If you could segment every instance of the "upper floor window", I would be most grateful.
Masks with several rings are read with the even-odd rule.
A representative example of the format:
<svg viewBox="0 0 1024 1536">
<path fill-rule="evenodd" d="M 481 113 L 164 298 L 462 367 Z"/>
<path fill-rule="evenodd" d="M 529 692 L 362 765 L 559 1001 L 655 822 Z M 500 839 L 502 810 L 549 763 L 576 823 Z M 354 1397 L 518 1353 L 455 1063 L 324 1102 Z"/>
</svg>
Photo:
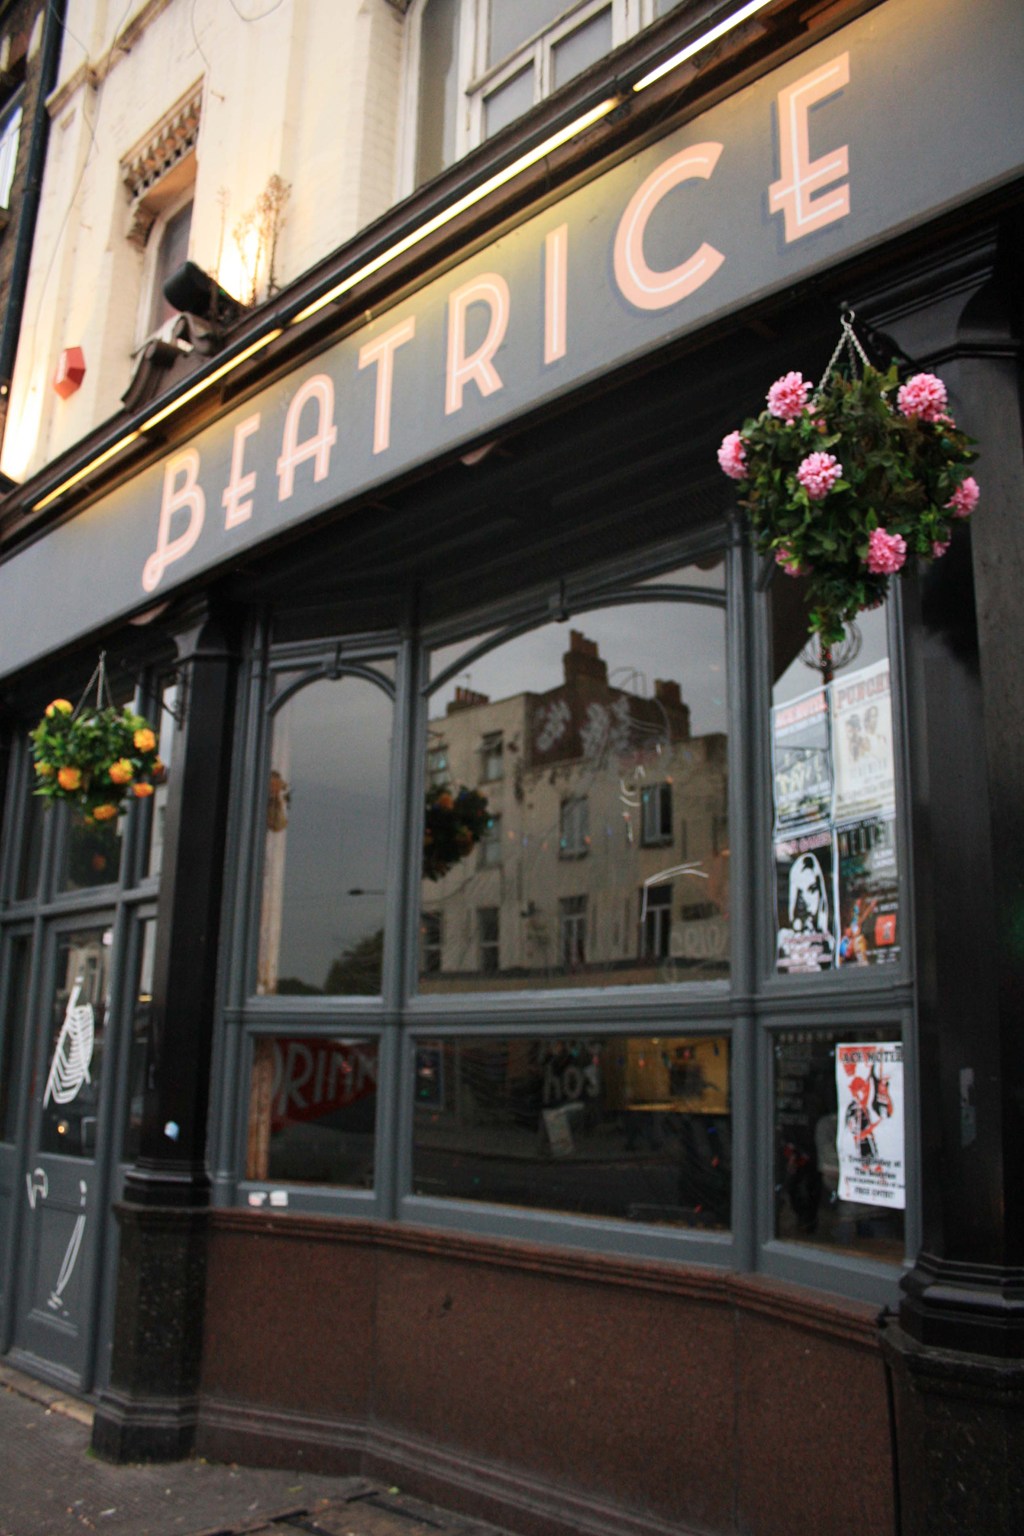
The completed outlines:
<svg viewBox="0 0 1024 1536">
<path fill-rule="evenodd" d="M 416 142 L 410 165 L 410 180 L 417 185 L 428 180 L 469 150 L 514 121 L 665 12 L 677 0 L 421 0 L 411 30 L 416 100 Z"/>
<path fill-rule="evenodd" d="M 193 211 L 191 191 L 186 201 L 158 219 L 149 238 L 154 244 L 150 267 L 150 282 L 148 286 L 148 312 L 147 335 L 154 335 L 169 320 L 174 319 L 178 313 L 163 294 L 164 284 L 187 259 Z"/>
<path fill-rule="evenodd" d="M 11 194 L 16 168 L 23 113 L 21 89 L 19 90 L 0 111 L 0 210 L 9 208 Z"/>
</svg>

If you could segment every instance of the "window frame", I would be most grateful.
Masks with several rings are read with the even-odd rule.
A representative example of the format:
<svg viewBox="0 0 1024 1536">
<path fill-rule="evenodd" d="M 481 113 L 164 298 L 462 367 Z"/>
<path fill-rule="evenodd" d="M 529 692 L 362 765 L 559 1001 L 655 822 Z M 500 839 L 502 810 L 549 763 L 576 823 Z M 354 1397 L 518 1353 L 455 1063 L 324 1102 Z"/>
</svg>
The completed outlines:
<svg viewBox="0 0 1024 1536">
<path fill-rule="evenodd" d="M 552 56 L 555 48 L 588 20 L 608 7 L 612 13 L 612 49 L 620 46 L 657 19 L 657 0 L 565 0 L 559 14 L 545 28 L 525 39 L 511 54 L 487 66 L 488 0 L 459 0 L 455 24 L 456 35 L 457 112 L 452 165 L 485 140 L 485 112 L 487 96 L 529 67 L 534 74 L 533 107 L 554 94 Z M 402 124 L 397 199 L 408 195 L 417 186 L 416 173 L 421 27 L 428 0 L 415 0 L 406 18 Z"/>
<path fill-rule="evenodd" d="M 24 117 L 25 89 L 23 83 L 14 90 L 0 108 L 0 220 L 4 221 L 10 216 L 12 195 L 17 172 Z"/>
<path fill-rule="evenodd" d="M 169 338 L 170 331 L 180 318 L 179 314 L 173 314 L 160 324 L 153 326 L 153 315 L 161 272 L 162 244 L 171 223 L 188 205 L 195 205 L 195 157 L 190 154 L 181 164 L 181 171 L 191 168 L 192 178 L 183 188 L 161 201 L 147 236 L 143 257 L 138 306 L 136 316 L 133 355 L 137 355 L 153 337 Z M 150 205 L 156 208 L 159 198 L 159 188 L 148 195 Z M 192 230 L 190 225 L 188 248 L 192 248 Z"/>
<path fill-rule="evenodd" d="M 908 945 L 898 967 L 794 977 L 776 975 L 771 811 L 769 567 L 758 566 L 736 523 L 716 524 L 682 539 L 568 574 L 555 594 L 549 582 L 398 638 L 361 635 L 270 647 L 268 620 L 261 621 L 247 684 L 251 716 L 240 710 L 238 729 L 249 744 L 258 739 L 261 691 L 270 689 L 275 671 L 295 669 L 298 657 L 396 657 L 395 830 L 389 877 L 392 902 L 381 999 L 244 997 L 236 984 L 225 1009 L 225 1111 L 216 1131 L 218 1157 L 215 1199 L 229 1206 L 257 1191 L 238 1177 L 244 1155 L 251 1040 L 266 1033 L 358 1032 L 380 1040 L 377 1184 L 372 1192 L 291 1187 L 290 1208 L 339 1216 L 362 1214 L 485 1236 L 520 1238 L 626 1256 L 654 1258 L 769 1274 L 876 1303 L 891 1301 L 919 1240 L 920 1218 L 912 967 Z M 730 977 L 645 986 L 437 993 L 419 991 L 421 855 L 416 809 L 429 780 L 426 751 L 430 694 L 489 650 L 546 623 L 554 612 L 575 617 L 612 604 L 658 602 L 684 594 L 670 574 L 713 553 L 722 554 L 729 691 L 727 715 L 728 835 L 732 846 Z M 729 1037 L 732 1224 L 730 1232 L 663 1227 L 412 1193 L 416 1053 L 455 1038 L 641 1034 L 654 1032 Z M 898 1027 L 905 1048 L 907 1200 L 904 1262 L 899 1265 L 774 1238 L 772 1036 L 795 1020 L 804 1028 Z M 898 598 L 887 610 L 888 650 L 893 681 L 893 727 L 898 739 L 897 826 L 908 931 L 912 931 L 906 787 L 906 727 Z M 245 821 L 231 833 L 245 890 Z M 429 658 L 454 646 L 464 646 L 432 679 Z M 248 927 L 236 917 L 236 934 L 253 936 L 251 912 Z"/>
</svg>

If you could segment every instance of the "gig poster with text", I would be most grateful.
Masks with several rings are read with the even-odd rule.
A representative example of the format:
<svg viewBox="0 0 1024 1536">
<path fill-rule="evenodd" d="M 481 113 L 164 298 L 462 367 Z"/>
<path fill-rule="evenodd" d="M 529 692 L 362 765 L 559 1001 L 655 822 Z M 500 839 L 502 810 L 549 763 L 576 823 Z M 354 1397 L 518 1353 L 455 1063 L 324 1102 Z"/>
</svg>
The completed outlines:
<svg viewBox="0 0 1024 1536">
<path fill-rule="evenodd" d="M 900 960 L 902 936 L 895 810 L 895 766 L 889 661 L 884 658 L 772 709 L 772 768 L 777 927 L 776 936 L 777 971 L 790 974 L 844 967 L 895 964 Z"/>
<path fill-rule="evenodd" d="M 900 1041 L 841 1044 L 836 1046 L 838 1196 L 839 1200 L 903 1210 L 906 1204 L 904 1137 L 903 1047 Z"/>
</svg>

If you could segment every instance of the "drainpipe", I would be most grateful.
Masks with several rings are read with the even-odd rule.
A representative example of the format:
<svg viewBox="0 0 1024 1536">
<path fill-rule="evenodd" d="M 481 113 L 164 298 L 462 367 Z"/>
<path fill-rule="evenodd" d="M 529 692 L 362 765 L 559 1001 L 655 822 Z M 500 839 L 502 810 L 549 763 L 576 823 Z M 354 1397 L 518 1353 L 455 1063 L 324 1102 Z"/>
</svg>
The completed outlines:
<svg viewBox="0 0 1024 1536">
<path fill-rule="evenodd" d="M 0 390 L 7 393 L 13 372 L 26 294 L 30 261 L 40 200 L 49 129 L 48 99 L 56 84 L 59 64 L 67 0 L 50 0 L 45 7 L 45 18 L 41 48 L 40 75 L 31 127 L 31 135 L 24 187 L 18 219 L 16 242 L 2 331 L 0 335 Z"/>
</svg>

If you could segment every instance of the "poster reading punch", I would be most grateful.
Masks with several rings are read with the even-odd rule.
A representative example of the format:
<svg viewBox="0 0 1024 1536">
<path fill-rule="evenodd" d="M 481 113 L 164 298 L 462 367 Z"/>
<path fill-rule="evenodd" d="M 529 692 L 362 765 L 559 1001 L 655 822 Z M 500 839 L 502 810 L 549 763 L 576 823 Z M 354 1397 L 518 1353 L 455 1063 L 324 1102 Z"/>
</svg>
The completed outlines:
<svg viewBox="0 0 1024 1536">
<path fill-rule="evenodd" d="M 901 1041 L 842 1044 L 836 1046 L 838 1196 L 842 1200 L 897 1209 L 905 1208 L 903 1053 Z"/>
</svg>

